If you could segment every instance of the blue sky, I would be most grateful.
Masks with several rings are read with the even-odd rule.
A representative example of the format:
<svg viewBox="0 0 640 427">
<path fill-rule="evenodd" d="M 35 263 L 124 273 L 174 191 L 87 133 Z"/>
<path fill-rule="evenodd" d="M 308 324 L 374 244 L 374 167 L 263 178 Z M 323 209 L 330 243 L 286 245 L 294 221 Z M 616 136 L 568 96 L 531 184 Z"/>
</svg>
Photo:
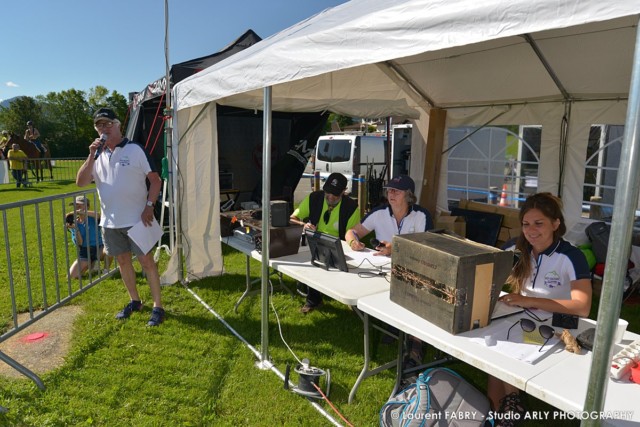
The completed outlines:
<svg viewBox="0 0 640 427">
<path fill-rule="evenodd" d="M 17 96 L 34 96 L 71 89 L 87 90 L 98 85 L 117 91 L 128 98 L 128 93 L 142 90 L 149 83 L 165 74 L 164 39 L 164 0 L 109 0 L 105 1 L 85 0 L 1 0 L 0 7 L 2 12 L 0 50 L 0 101 Z M 346 2 L 346 0 L 169 0 L 169 63 L 173 64 L 200 57 L 219 51 L 250 28 L 264 39 L 327 8 Z"/>
</svg>

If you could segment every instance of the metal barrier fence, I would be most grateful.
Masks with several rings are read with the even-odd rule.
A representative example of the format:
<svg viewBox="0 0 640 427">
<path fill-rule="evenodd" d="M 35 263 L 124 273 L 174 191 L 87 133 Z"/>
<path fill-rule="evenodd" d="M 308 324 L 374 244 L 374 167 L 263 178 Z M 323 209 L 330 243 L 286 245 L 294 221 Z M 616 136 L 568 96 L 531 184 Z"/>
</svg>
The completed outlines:
<svg viewBox="0 0 640 427">
<path fill-rule="evenodd" d="M 77 171 L 87 158 L 57 158 L 40 160 L 32 159 L 25 160 L 26 166 L 25 178 L 27 186 L 31 186 L 38 182 L 67 181 L 75 182 Z M 0 185 L 17 185 L 16 180 L 9 168 L 9 160 L 0 160 Z"/>
<path fill-rule="evenodd" d="M 4 263 L 0 261 L 0 277 L 7 278 L 0 283 L 0 343 L 63 305 L 106 278 L 114 272 L 115 262 L 111 266 L 111 270 L 99 268 L 95 272 L 90 250 L 88 271 L 78 278 L 71 278 L 70 268 L 78 257 L 80 247 L 73 242 L 65 222 L 65 217 L 74 210 L 73 202 L 76 196 L 84 196 L 90 201 L 90 209 L 100 205 L 95 190 L 88 190 L 0 205 L 0 241 L 4 241 L 5 256 Z M 0 359 L 31 379 L 43 390 L 45 386 L 36 375 L 18 362 L 0 351 Z M 87 247 L 90 239 L 85 236 L 84 240 Z M 96 226 L 96 240 L 98 231 Z"/>
</svg>

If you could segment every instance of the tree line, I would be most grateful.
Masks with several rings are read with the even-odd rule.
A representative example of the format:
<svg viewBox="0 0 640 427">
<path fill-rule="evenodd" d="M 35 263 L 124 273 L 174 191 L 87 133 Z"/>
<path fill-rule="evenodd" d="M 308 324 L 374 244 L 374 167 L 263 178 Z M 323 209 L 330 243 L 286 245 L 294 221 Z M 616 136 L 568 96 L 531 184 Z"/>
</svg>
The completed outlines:
<svg viewBox="0 0 640 427">
<path fill-rule="evenodd" d="M 99 108 L 106 107 L 112 108 L 123 123 L 123 131 L 126 127 L 127 102 L 124 96 L 115 91 L 110 92 L 104 86 L 97 86 L 86 92 L 74 89 L 32 97 L 24 96 L 13 99 L 8 107 L 0 107 L 0 130 L 6 130 L 24 137 L 27 122 L 32 121 L 41 134 L 41 139 L 50 149 L 51 157 L 85 157 L 88 152 L 88 146 L 97 135 L 93 125 L 93 115 Z"/>
</svg>

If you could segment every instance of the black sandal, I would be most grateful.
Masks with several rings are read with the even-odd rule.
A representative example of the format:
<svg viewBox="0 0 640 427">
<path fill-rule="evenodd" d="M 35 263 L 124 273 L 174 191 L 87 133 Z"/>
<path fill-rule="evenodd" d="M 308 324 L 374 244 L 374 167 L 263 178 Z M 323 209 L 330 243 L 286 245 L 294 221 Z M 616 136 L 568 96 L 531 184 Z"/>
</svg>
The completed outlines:
<svg viewBox="0 0 640 427">
<path fill-rule="evenodd" d="M 526 412 L 526 411 L 519 393 L 517 392 L 513 392 L 501 399 L 500 407 L 497 414 L 498 419 L 495 425 L 502 427 L 515 427 L 521 423 Z"/>
</svg>

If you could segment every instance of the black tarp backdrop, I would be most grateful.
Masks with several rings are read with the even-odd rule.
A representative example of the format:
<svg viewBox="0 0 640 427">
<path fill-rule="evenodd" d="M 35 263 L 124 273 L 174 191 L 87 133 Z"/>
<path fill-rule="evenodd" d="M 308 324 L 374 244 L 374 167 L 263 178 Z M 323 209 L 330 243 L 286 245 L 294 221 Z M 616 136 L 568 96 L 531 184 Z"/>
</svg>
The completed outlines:
<svg viewBox="0 0 640 427">
<path fill-rule="evenodd" d="M 261 203 L 262 186 L 261 182 L 262 174 L 263 112 L 224 106 L 217 106 L 219 144 L 218 149 L 219 173 L 231 180 L 230 186 L 241 191 L 237 202 L 250 201 Z M 329 113 L 300 113 L 272 112 L 271 187 L 271 198 L 292 201 L 292 195 L 300 180 L 308 161 L 323 130 Z"/>
<path fill-rule="evenodd" d="M 166 76 L 148 85 L 143 91 L 130 95 L 130 117 L 126 133 L 128 138 L 142 144 L 155 161 L 157 168 L 161 171 L 161 162 L 164 155 L 164 125 L 163 116 L 165 104 Z M 198 72 L 259 42 L 261 38 L 252 30 L 247 30 L 244 34 L 220 51 L 213 54 L 172 65 L 170 71 L 171 86 Z"/>
</svg>

